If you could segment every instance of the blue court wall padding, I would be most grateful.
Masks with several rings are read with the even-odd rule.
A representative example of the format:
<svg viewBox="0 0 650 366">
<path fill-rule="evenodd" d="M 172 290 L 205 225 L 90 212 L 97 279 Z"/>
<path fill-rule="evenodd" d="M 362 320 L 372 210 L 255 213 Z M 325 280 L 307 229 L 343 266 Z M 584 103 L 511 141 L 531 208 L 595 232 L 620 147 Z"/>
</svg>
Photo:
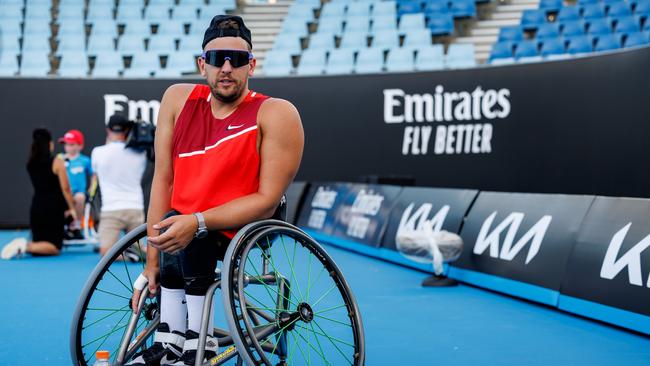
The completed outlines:
<svg viewBox="0 0 650 366">
<path fill-rule="evenodd" d="M 348 184 L 347 189 L 347 195 L 339 203 L 335 211 L 336 221 L 331 235 L 344 240 L 375 247 L 379 247 L 394 205 L 396 200 L 403 188 L 395 186 L 371 184 Z"/>
<path fill-rule="evenodd" d="M 597 197 L 586 218 L 578 236 L 573 252 L 568 261 L 566 273 L 562 286 L 559 307 L 564 310 L 650 334 L 650 200 L 627 198 Z"/>
<path fill-rule="evenodd" d="M 338 207 L 347 194 L 351 184 L 330 182 L 312 182 L 305 196 L 297 221 L 298 226 L 319 233 L 328 235 L 332 235 L 336 217 L 335 213 Z"/>
<path fill-rule="evenodd" d="M 469 283 L 553 306 L 557 306 L 561 286 L 567 262 L 582 222 L 595 196 L 481 192 L 469 212 L 461 232 L 464 243 L 464 249 L 458 261 L 454 262 L 449 275 Z M 511 281 L 499 281 L 500 277 Z"/>
</svg>

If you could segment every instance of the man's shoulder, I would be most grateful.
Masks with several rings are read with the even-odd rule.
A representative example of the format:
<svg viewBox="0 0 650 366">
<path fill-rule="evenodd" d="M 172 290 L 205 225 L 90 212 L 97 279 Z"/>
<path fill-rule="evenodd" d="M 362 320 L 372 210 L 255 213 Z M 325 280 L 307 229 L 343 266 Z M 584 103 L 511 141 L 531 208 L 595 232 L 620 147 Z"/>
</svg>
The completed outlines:
<svg viewBox="0 0 650 366">
<path fill-rule="evenodd" d="M 178 103 L 182 103 L 192 94 L 196 92 L 196 90 L 201 89 L 206 86 L 200 84 L 184 83 L 177 83 L 169 86 L 166 90 L 163 96 L 163 100 L 178 104 Z"/>
<path fill-rule="evenodd" d="M 262 116 L 261 122 L 264 122 L 269 119 L 276 120 L 283 120 L 289 117 L 293 119 L 297 117 L 299 120 L 299 114 L 297 109 L 291 102 L 284 99 L 278 98 L 274 98 L 270 97 L 264 101 L 260 108 L 260 112 Z"/>
</svg>

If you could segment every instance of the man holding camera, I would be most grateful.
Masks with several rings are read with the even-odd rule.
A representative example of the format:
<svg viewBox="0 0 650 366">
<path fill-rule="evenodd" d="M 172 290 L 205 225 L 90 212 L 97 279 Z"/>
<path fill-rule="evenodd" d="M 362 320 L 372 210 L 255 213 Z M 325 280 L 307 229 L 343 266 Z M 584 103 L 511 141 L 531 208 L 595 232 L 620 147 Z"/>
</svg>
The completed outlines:
<svg viewBox="0 0 650 366">
<path fill-rule="evenodd" d="M 117 242 L 122 231 L 130 231 L 144 223 L 144 197 L 141 182 L 146 166 L 147 159 L 145 153 L 139 150 L 126 147 L 126 139 L 132 123 L 120 115 L 112 115 L 109 120 L 107 127 L 107 141 L 105 145 L 94 148 L 91 154 L 91 164 L 100 188 L 102 201 L 99 230 L 100 252 L 102 256 Z"/>
</svg>

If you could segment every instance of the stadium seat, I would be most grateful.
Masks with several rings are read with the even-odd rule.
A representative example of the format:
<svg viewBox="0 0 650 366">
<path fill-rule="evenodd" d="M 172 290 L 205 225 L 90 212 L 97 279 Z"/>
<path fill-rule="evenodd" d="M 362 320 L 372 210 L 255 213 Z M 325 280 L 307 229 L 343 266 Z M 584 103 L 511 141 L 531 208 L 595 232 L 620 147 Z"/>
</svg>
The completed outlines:
<svg viewBox="0 0 650 366">
<path fill-rule="evenodd" d="M 19 34 L 12 34 L 2 33 L 0 36 L 0 55 L 6 52 L 10 52 L 19 53 L 20 49 L 19 38 Z"/>
<path fill-rule="evenodd" d="M 416 14 L 422 12 L 422 4 L 420 1 L 412 0 L 407 0 L 405 1 L 401 1 L 397 3 L 397 13 L 399 17 L 406 14 Z"/>
<path fill-rule="evenodd" d="M 73 51 L 81 52 L 84 51 L 85 53 L 85 37 L 83 33 L 79 33 L 75 34 L 69 34 L 63 35 L 59 37 L 59 44 L 57 49 L 57 53 L 63 53 Z"/>
<path fill-rule="evenodd" d="M 7 52 L 2 52 L 0 55 L 0 76 L 13 76 L 19 71 L 19 67 L 18 62 L 17 53 Z"/>
<path fill-rule="evenodd" d="M 539 26 L 536 33 L 536 38 L 542 40 L 560 37 L 560 29 L 559 24 L 555 23 L 546 23 Z"/>
<path fill-rule="evenodd" d="M 454 24 L 453 17 L 449 14 L 442 14 L 434 16 L 430 16 L 428 22 L 428 27 L 431 32 L 432 36 L 447 35 L 451 35 L 454 31 Z"/>
<path fill-rule="evenodd" d="M 272 76 L 283 76 L 290 75 L 293 68 L 292 58 L 290 52 L 272 50 L 266 54 L 263 66 L 263 71 L 265 75 Z"/>
<path fill-rule="evenodd" d="M 355 72 L 360 74 L 371 73 L 379 73 L 383 71 L 384 61 L 384 50 L 380 48 L 374 47 L 366 48 L 359 51 L 357 57 L 354 70 Z"/>
<path fill-rule="evenodd" d="M 345 3 L 327 3 L 323 5 L 319 19 L 322 21 L 330 18 L 341 19 L 345 16 Z"/>
<path fill-rule="evenodd" d="M 518 26 L 508 26 L 500 28 L 498 39 L 498 42 L 505 41 L 520 41 L 524 39 L 522 27 Z"/>
<path fill-rule="evenodd" d="M 337 19 L 332 18 L 328 19 L 319 21 L 317 33 L 331 33 L 335 35 L 341 35 L 343 27 L 342 19 Z"/>
<path fill-rule="evenodd" d="M 604 5 L 600 3 L 595 3 L 597 4 L 589 4 L 584 6 L 583 11 L 583 19 L 588 20 L 605 18 L 606 14 L 605 13 L 605 9 Z"/>
<path fill-rule="evenodd" d="M 115 49 L 115 44 L 113 36 L 107 34 L 103 34 L 93 35 L 92 33 L 88 40 L 87 49 L 87 53 L 90 55 L 94 55 L 100 53 L 113 52 Z"/>
<path fill-rule="evenodd" d="M 146 52 L 134 54 L 129 68 L 124 69 L 122 76 L 125 77 L 132 77 L 136 78 L 141 77 L 150 77 L 156 70 L 160 69 L 160 61 L 158 55 L 152 53 Z"/>
<path fill-rule="evenodd" d="M 575 21 L 581 19 L 580 10 L 580 8 L 576 6 L 566 6 L 568 7 L 563 7 L 559 12 L 558 14 L 557 21 L 564 23 L 564 22 Z"/>
<path fill-rule="evenodd" d="M 154 53 L 158 55 L 168 55 L 172 53 L 175 53 L 176 49 L 175 40 L 167 35 L 157 35 L 149 38 L 148 45 L 148 51 Z"/>
<path fill-rule="evenodd" d="M 370 19 L 368 16 L 348 16 L 345 22 L 345 32 L 353 31 L 357 31 L 366 33 L 369 31 Z"/>
<path fill-rule="evenodd" d="M 198 10 L 197 6 L 193 5 L 178 5 L 172 8 L 172 19 L 176 19 L 185 23 L 189 23 L 194 20 L 198 19 Z"/>
<path fill-rule="evenodd" d="M 144 13 L 144 17 L 149 23 L 154 24 L 159 24 L 168 21 L 170 18 L 170 7 L 166 5 L 150 5 L 145 8 Z"/>
<path fill-rule="evenodd" d="M 46 21 L 51 19 L 51 15 L 50 6 L 33 5 L 25 7 L 25 19 L 37 20 L 41 21 L 45 20 Z"/>
<path fill-rule="evenodd" d="M 298 21 L 285 21 L 282 26 L 281 33 L 286 33 L 293 34 L 300 37 L 305 37 L 308 35 L 308 31 L 306 22 Z M 195 31 L 193 25 L 189 32 Z M 203 27 L 203 31 L 207 27 Z"/>
<path fill-rule="evenodd" d="M 378 31 L 373 34 L 372 43 L 372 47 L 383 49 L 383 50 L 391 48 L 398 47 L 399 45 L 399 35 L 395 29 L 387 29 Z"/>
<path fill-rule="evenodd" d="M 650 43 L 650 39 L 649 39 L 648 35 L 642 32 L 638 32 L 636 33 L 631 33 L 627 35 L 625 40 L 624 47 L 626 48 L 640 46 L 645 45 Z"/>
<path fill-rule="evenodd" d="M 154 6 L 164 6 L 168 8 L 169 8 L 175 5 L 175 0 L 148 0 L 147 4 L 149 7 L 153 5 Z"/>
<path fill-rule="evenodd" d="M 547 12 L 554 12 L 558 11 L 563 8 L 563 1 L 561 0 L 541 0 L 539 6 L 540 9 L 542 9 Z"/>
<path fill-rule="evenodd" d="M 3 21 L 6 19 L 22 19 L 23 17 L 23 8 L 22 4 L 7 4 L 9 5 L 4 5 L 2 6 L 2 10 L 0 13 L 0 20 Z"/>
<path fill-rule="evenodd" d="M 350 49 L 357 50 L 368 46 L 367 34 L 363 32 L 347 32 L 343 34 L 340 46 L 339 48 L 346 49 Z"/>
<path fill-rule="evenodd" d="M 452 43 L 449 47 L 445 59 L 445 66 L 448 68 L 467 68 L 476 66 L 475 53 L 475 49 L 473 44 L 466 44 Z"/>
<path fill-rule="evenodd" d="M 568 38 L 568 45 L 567 52 L 572 55 L 593 52 L 593 37 L 586 35 L 582 36 L 577 36 Z"/>
<path fill-rule="evenodd" d="M 580 6 L 584 6 L 593 4 L 597 4 L 600 3 L 600 0 L 578 0 L 577 3 Z"/>
<path fill-rule="evenodd" d="M 98 20 L 93 23 L 90 28 L 90 35 L 92 36 L 101 34 L 104 35 L 108 35 L 114 38 L 117 38 L 117 23 L 112 19 L 106 19 L 103 21 Z"/>
<path fill-rule="evenodd" d="M 425 1 L 425 6 L 424 10 L 425 16 L 429 16 L 433 14 L 446 14 L 451 12 L 448 0 L 431 0 L 426 2 Z"/>
<path fill-rule="evenodd" d="M 117 77 L 120 71 L 123 67 L 123 61 L 122 57 L 117 54 L 113 52 L 108 53 L 104 53 L 98 54 L 95 60 L 95 64 L 93 70 L 92 68 L 91 75 L 94 77 Z"/>
<path fill-rule="evenodd" d="M 310 6 L 313 9 L 317 9 L 321 7 L 321 5 L 322 5 L 320 0 L 297 0 L 293 3 Z"/>
<path fill-rule="evenodd" d="M 637 18 L 632 16 L 626 17 L 617 18 L 615 28 L 615 33 L 623 34 L 634 33 L 641 31 Z"/>
<path fill-rule="evenodd" d="M 66 19 L 64 22 L 60 23 L 57 34 L 59 38 L 66 35 L 81 35 L 85 36 L 85 25 L 82 18 L 72 18 L 70 19 Z"/>
<path fill-rule="evenodd" d="M 370 12 L 370 4 L 371 3 L 363 1 L 365 2 L 355 2 L 351 3 L 348 5 L 346 14 L 348 17 L 351 16 L 369 16 Z"/>
<path fill-rule="evenodd" d="M 26 35 L 23 37 L 22 52 L 29 51 L 27 52 L 35 51 L 39 51 L 44 53 L 42 54 L 48 54 L 51 48 L 50 43 L 46 35 Z"/>
<path fill-rule="evenodd" d="M 415 62 L 415 70 L 421 71 L 430 70 L 438 70 L 444 68 L 444 50 L 442 45 L 437 44 L 419 48 L 416 53 Z"/>
<path fill-rule="evenodd" d="M 114 6 L 112 4 L 104 3 L 98 3 L 93 5 L 89 5 L 87 12 L 86 21 L 89 23 L 93 23 L 97 21 L 105 21 L 113 19 Z"/>
<path fill-rule="evenodd" d="M 408 33 L 405 38 L 404 43 L 404 47 L 414 47 L 412 48 L 421 47 L 431 45 L 432 39 L 430 30 L 425 28 L 425 29 L 414 30 Z"/>
<path fill-rule="evenodd" d="M 287 16 L 285 19 L 285 24 L 287 19 L 303 19 L 308 20 L 314 18 L 314 12 L 312 7 L 308 5 L 304 5 L 295 3 L 289 8 Z"/>
<path fill-rule="evenodd" d="M 287 52 L 292 55 L 299 55 L 302 51 L 302 47 L 301 43 L 300 38 L 292 34 L 286 33 L 281 33 L 275 38 L 273 49 L 279 51 L 283 51 Z"/>
<path fill-rule="evenodd" d="M 120 0 L 119 3 L 122 6 L 130 6 L 134 8 L 141 8 L 145 5 L 145 1 L 143 0 Z"/>
<path fill-rule="evenodd" d="M 476 6 L 474 0 L 453 0 L 451 4 L 451 12 L 454 18 L 465 18 L 476 17 Z"/>
<path fill-rule="evenodd" d="M 597 38 L 596 43 L 595 50 L 596 52 L 612 50 L 622 48 L 621 35 L 615 34 L 610 34 L 606 35 L 602 35 Z"/>
<path fill-rule="evenodd" d="M 312 35 L 309 40 L 308 48 L 313 50 L 317 49 L 324 50 L 329 50 L 335 48 L 335 34 L 328 32 L 322 32 L 324 33 L 319 32 Z"/>
<path fill-rule="evenodd" d="M 396 19 L 397 15 L 397 6 L 395 1 L 380 1 L 382 2 L 377 2 L 373 4 L 371 13 L 373 17 L 382 16 L 390 16 Z"/>
<path fill-rule="evenodd" d="M 381 30 L 397 30 L 397 24 L 396 17 L 392 16 L 377 16 L 372 18 L 371 31 L 373 32 Z"/>
<path fill-rule="evenodd" d="M 300 58 L 300 62 L 296 71 L 298 75 L 321 75 L 324 70 L 326 62 L 326 51 L 322 49 L 306 49 L 302 54 Z"/>
<path fill-rule="evenodd" d="M 117 47 L 117 51 L 123 55 L 132 55 L 144 52 L 145 51 L 144 44 L 144 37 L 141 35 L 130 34 L 132 35 L 122 35 L 118 40 Z"/>
<path fill-rule="evenodd" d="M 70 20 L 79 19 L 83 19 L 84 13 L 83 4 L 80 5 L 70 6 L 64 6 L 66 7 L 59 6 L 59 11 L 57 16 L 58 22 L 62 24 Z"/>
<path fill-rule="evenodd" d="M 155 77 L 179 77 L 185 74 L 194 73 L 198 72 L 197 69 L 197 57 L 191 52 L 173 52 L 167 57 L 166 67 L 155 71 Z"/>
<path fill-rule="evenodd" d="M 42 52 L 42 50 L 35 50 L 33 51 L 23 52 L 21 57 L 20 74 L 21 76 L 30 77 L 46 77 L 50 69 L 50 62 L 47 53 Z"/>
<path fill-rule="evenodd" d="M 64 77 L 84 77 L 88 75 L 89 68 L 88 59 L 86 54 L 83 50 L 78 52 L 68 52 L 62 53 L 59 65 L 57 72 L 58 75 Z"/>
<path fill-rule="evenodd" d="M 515 49 L 515 53 L 514 55 L 516 59 L 527 58 L 539 56 L 539 50 L 538 48 L 539 44 L 537 40 L 525 40 L 516 44 Z"/>
<path fill-rule="evenodd" d="M 111 0 L 88 0 L 88 6 L 94 6 L 98 5 L 102 6 L 110 4 L 110 5 L 114 5 L 115 3 L 115 1 Z M 79 1 L 77 0 L 70 0 L 73 1 Z M 64 0 L 62 1 L 67 1 L 65 0 Z M 84 1 L 83 1 L 81 2 L 86 2 Z"/>
<path fill-rule="evenodd" d="M 223 10 L 217 11 L 220 8 L 226 10 L 226 11 L 231 10 L 236 10 L 237 6 L 236 0 L 212 0 L 209 5 L 202 7 L 202 9 L 208 9 L 212 13 L 211 17 L 215 17 L 213 16 L 226 13 Z"/>
<path fill-rule="evenodd" d="M 146 37 L 151 34 L 151 28 L 150 24 L 143 20 L 138 19 L 136 20 L 131 20 L 124 24 L 124 32 L 122 36 L 135 36 Z"/>
<path fill-rule="evenodd" d="M 646 0 L 644 1 L 639 1 L 636 6 L 634 10 L 634 14 L 646 20 L 646 24 L 648 24 L 647 19 L 650 15 L 650 1 Z"/>
<path fill-rule="evenodd" d="M 585 23 L 581 20 L 572 21 L 566 22 L 561 24 L 562 34 L 565 37 L 581 36 L 586 33 L 585 29 L 586 29 Z"/>
<path fill-rule="evenodd" d="M 32 36 L 30 35 L 38 36 L 42 36 L 49 37 L 51 33 L 51 29 L 49 23 L 38 20 L 30 19 L 26 19 L 24 24 L 24 28 L 23 32 L 24 36 Z"/>
<path fill-rule="evenodd" d="M 414 49 L 410 48 L 394 48 L 389 51 L 386 62 L 386 70 L 389 72 L 407 72 L 415 70 L 414 59 Z"/>
<path fill-rule="evenodd" d="M 176 39 L 180 38 L 181 36 L 185 34 L 185 23 L 181 20 L 177 19 L 173 19 L 162 23 L 158 25 L 156 33 L 158 35 L 164 35 L 171 38 Z"/>
<path fill-rule="evenodd" d="M 200 53 L 202 44 L 203 36 L 199 34 L 191 34 L 180 37 L 179 46 L 178 51 L 190 51 Z"/>
<path fill-rule="evenodd" d="M 514 50 L 514 42 L 508 41 L 501 41 L 503 42 L 498 42 L 493 45 L 490 55 L 490 63 L 497 59 L 514 59 L 513 48 Z"/>
<path fill-rule="evenodd" d="M 349 74 L 353 72 L 354 68 L 354 50 L 350 48 L 345 48 L 343 49 L 336 49 L 331 51 L 328 60 L 325 70 L 325 74 Z"/>
<path fill-rule="evenodd" d="M 632 16 L 632 12 L 629 4 L 625 1 L 621 1 L 614 3 L 610 4 L 607 8 L 607 17 L 621 17 Z"/>
<path fill-rule="evenodd" d="M 22 34 L 22 18 L 18 18 L 14 19 L 0 19 L 0 34 L 15 34 L 19 35 Z"/>
<path fill-rule="evenodd" d="M 592 19 L 588 24 L 588 33 L 594 36 L 606 35 L 612 33 L 612 29 L 611 22 L 607 19 Z"/>
<path fill-rule="evenodd" d="M 116 11 L 116 19 L 119 24 L 125 24 L 133 21 L 142 19 L 142 8 L 135 8 L 127 4 L 120 4 Z"/>
<path fill-rule="evenodd" d="M 566 44 L 564 38 L 560 37 L 556 38 L 547 39 L 542 42 L 541 50 L 540 54 L 544 57 L 551 59 L 552 58 L 557 58 L 556 56 L 562 55 L 566 55 Z"/>
<path fill-rule="evenodd" d="M 524 30 L 533 30 L 542 24 L 546 23 L 546 14 L 544 10 L 534 9 L 529 9 L 523 11 L 521 21 L 521 25 Z"/>
</svg>

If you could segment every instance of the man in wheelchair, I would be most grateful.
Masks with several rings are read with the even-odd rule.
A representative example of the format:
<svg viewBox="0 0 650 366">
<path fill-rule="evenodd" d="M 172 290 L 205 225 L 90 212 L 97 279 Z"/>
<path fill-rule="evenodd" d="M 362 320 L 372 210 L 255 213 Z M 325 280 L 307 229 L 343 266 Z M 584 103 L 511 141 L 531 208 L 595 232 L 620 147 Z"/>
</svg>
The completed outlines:
<svg viewBox="0 0 650 366">
<path fill-rule="evenodd" d="M 222 260 L 229 242 L 239 228 L 251 222 L 272 217 L 290 183 L 298 170 L 303 150 L 304 138 L 299 113 L 290 102 L 266 96 L 248 89 L 248 80 L 253 74 L 256 64 L 253 56 L 251 34 L 240 17 L 220 15 L 213 18 L 203 39 L 203 54 L 198 60 L 198 66 L 208 85 L 178 84 L 170 86 L 163 95 L 157 125 L 155 143 L 155 169 L 148 214 L 146 266 L 135 287 L 131 305 L 134 310 L 145 283 L 152 295 L 160 291 L 160 322 L 152 346 L 132 359 L 129 365 L 194 365 L 203 304 L 207 289 L 214 281 L 217 261 Z M 205 356 L 209 358 L 214 356 L 218 346 L 215 338 L 208 334 Z"/>
</svg>

